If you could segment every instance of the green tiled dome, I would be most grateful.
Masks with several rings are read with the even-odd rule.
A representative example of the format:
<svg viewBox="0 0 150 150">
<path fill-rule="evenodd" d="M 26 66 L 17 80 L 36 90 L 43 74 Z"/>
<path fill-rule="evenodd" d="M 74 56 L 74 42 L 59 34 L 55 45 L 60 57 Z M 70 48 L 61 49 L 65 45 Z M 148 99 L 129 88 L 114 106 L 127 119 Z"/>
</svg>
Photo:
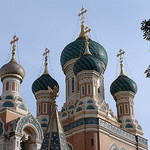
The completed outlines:
<svg viewBox="0 0 150 150">
<path fill-rule="evenodd" d="M 75 62 L 73 69 L 75 75 L 78 75 L 76 74 L 84 70 L 94 70 L 100 73 L 101 74 L 103 70 L 102 63 L 96 58 L 89 54 L 85 54 L 87 55 L 84 55 Z"/>
<path fill-rule="evenodd" d="M 54 86 L 59 86 L 56 80 L 55 80 L 48 74 L 45 74 L 41 75 L 37 80 L 36 79 L 32 85 L 32 91 L 35 95 L 35 92 L 42 90 L 48 90 L 48 86 L 52 89 L 54 89 Z"/>
<path fill-rule="evenodd" d="M 80 56 L 82 56 L 85 50 L 85 37 L 80 37 L 78 38 L 73 42 L 67 45 L 62 52 L 61 55 L 60 62 L 61 60 L 61 66 L 63 67 L 64 64 L 68 61 L 72 59 L 77 58 Z M 104 48 L 98 43 L 90 39 L 88 40 L 89 44 L 89 49 L 92 55 L 96 58 L 102 61 L 105 65 L 106 67 L 107 65 L 108 59 L 107 54 Z"/>
<path fill-rule="evenodd" d="M 111 84 L 110 89 L 111 94 L 113 95 L 118 92 L 123 91 L 131 91 L 136 94 L 137 90 L 137 86 L 135 82 L 131 79 L 129 78 L 125 75 L 121 75 Z"/>
</svg>

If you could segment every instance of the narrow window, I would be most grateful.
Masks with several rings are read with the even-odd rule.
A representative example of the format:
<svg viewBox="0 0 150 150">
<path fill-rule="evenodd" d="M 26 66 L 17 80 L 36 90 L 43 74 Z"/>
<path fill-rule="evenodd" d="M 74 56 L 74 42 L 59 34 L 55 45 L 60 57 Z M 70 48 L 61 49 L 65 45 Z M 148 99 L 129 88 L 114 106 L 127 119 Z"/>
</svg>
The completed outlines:
<svg viewBox="0 0 150 150">
<path fill-rule="evenodd" d="M 84 96 L 85 94 L 85 87 L 83 86 L 81 86 L 81 96 Z"/>
<path fill-rule="evenodd" d="M 129 114 L 128 104 L 125 104 L 125 114 Z"/>
<path fill-rule="evenodd" d="M 91 146 L 94 146 L 94 139 L 92 137 L 91 142 Z"/>
<path fill-rule="evenodd" d="M 15 91 L 15 82 L 12 82 L 12 90 Z"/>
<path fill-rule="evenodd" d="M 6 91 L 9 90 L 9 82 L 6 82 Z"/>
<path fill-rule="evenodd" d="M 122 106 L 120 104 L 119 109 L 120 115 L 122 115 Z"/>
<path fill-rule="evenodd" d="M 50 114 L 52 111 L 52 107 L 53 106 L 49 105 L 49 110 Z"/>
<path fill-rule="evenodd" d="M 98 93 L 100 93 L 100 86 L 98 89 Z"/>
<path fill-rule="evenodd" d="M 72 93 L 74 93 L 74 76 L 72 79 Z"/>
<path fill-rule="evenodd" d="M 43 113 L 47 113 L 47 104 L 45 103 L 43 103 Z"/>
<path fill-rule="evenodd" d="M 87 84 L 87 95 L 91 95 L 91 85 L 89 84 Z"/>
<path fill-rule="evenodd" d="M 41 104 L 39 104 L 38 107 L 38 114 L 42 113 L 41 112 Z"/>
</svg>

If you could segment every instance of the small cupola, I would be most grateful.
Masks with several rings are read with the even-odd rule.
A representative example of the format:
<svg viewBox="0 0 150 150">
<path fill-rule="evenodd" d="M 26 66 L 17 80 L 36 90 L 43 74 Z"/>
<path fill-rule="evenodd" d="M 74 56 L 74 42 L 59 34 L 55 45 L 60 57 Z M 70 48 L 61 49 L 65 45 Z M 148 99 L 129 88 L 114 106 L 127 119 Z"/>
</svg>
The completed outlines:
<svg viewBox="0 0 150 150">
<path fill-rule="evenodd" d="M 120 67 L 121 69 L 120 74 L 116 80 L 112 83 L 110 87 L 110 91 L 113 97 L 115 93 L 122 91 L 130 91 L 134 93 L 135 95 L 137 91 L 137 86 L 135 82 L 133 80 L 126 76 L 123 70 L 123 60 L 122 56 L 125 52 L 121 50 L 119 51 L 120 53 L 116 56 L 120 56 Z"/>
<path fill-rule="evenodd" d="M 13 40 L 9 43 L 13 45 L 12 50 L 12 57 L 9 63 L 6 64 L 1 67 L 0 71 L 0 75 L 2 82 L 5 78 L 10 77 L 14 77 L 19 79 L 21 83 L 25 75 L 25 71 L 24 71 L 23 67 L 16 62 L 15 57 L 16 44 L 15 43 L 19 40 L 18 36 L 17 38 L 15 34 L 13 38 Z"/>
<path fill-rule="evenodd" d="M 59 86 L 56 80 L 52 78 L 48 72 L 47 65 L 48 65 L 47 60 L 48 60 L 47 55 L 50 51 L 50 49 L 49 51 L 46 47 L 45 52 L 43 55 L 45 56 L 45 69 L 43 74 L 37 79 L 33 82 L 32 87 L 32 91 L 34 94 L 39 91 L 42 90 L 48 90 L 48 86 L 52 89 L 54 89 L 55 86 L 59 88 Z"/>
</svg>

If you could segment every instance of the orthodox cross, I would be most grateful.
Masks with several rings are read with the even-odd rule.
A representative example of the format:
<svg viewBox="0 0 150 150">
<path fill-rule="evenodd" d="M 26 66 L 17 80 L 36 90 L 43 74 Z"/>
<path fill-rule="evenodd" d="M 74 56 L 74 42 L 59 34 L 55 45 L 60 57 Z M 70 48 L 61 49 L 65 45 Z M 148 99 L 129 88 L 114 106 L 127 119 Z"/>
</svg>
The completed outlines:
<svg viewBox="0 0 150 150">
<path fill-rule="evenodd" d="M 81 20 L 82 26 L 84 23 L 84 18 L 85 20 L 84 15 L 87 11 L 87 10 L 82 7 L 81 11 L 82 12 L 77 15 L 80 16 L 82 15 Z"/>
<path fill-rule="evenodd" d="M 123 56 L 125 52 L 120 49 L 119 52 L 119 54 L 117 54 L 117 57 L 120 57 L 120 64 L 121 70 L 120 75 L 125 75 L 124 71 L 123 70 L 123 66 L 122 62 L 123 64 L 123 59 L 122 54 Z"/>
<path fill-rule="evenodd" d="M 47 59 L 48 61 L 47 54 L 51 51 L 47 49 L 49 48 L 46 48 L 44 54 L 43 52 L 43 56 L 45 56 L 45 64 L 47 67 Z"/>
<path fill-rule="evenodd" d="M 12 59 L 15 59 L 15 54 L 16 46 L 15 41 L 16 43 L 19 39 L 15 34 L 13 38 L 14 39 L 10 42 L 11 46 L 13 43 L 12 50 Z"/>
<path fill-rule="evenodd" d="M 121 65 L 123 61 L 123 57 L 122 56 L 125 52 L 120 49 L 119 52 L 119 54 L 117 54 L 117 57 L 120 57 L 120 63 Z"/>
</svg>

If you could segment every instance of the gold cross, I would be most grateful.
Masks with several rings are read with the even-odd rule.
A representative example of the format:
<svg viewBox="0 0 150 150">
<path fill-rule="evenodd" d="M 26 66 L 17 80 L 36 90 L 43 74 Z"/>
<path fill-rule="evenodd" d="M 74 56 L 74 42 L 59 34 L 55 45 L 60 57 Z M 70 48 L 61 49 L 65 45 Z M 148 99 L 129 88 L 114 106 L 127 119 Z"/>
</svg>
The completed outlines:
<svg viewBox="0 0 150 150">
<path fill-rule="evenodd" d="M 123 60 L 123 59 L 122 55 L 126 52 L 124 50 L 123 52 L 120 48 L 119 53 L 118 55 L 117 53 L 117 57 L 120 57 L 120 64 L 122 64 Z"/>
<path fill-rule="evenodd" d="M 82 15 L 81 20 L 82 26 L 84 23 L 84 18 L 85 20 L 84 15 L 87 11 L 87 10 L 82 7 L 81 11 L 82 12 L 77 15 L 80 16 Z"/>
<path fill-rule="evenodd" d="M 12 59 L 15 59 L 15 54 L 16 46 L 15 41 L 16 43 L 19 39 L 15 34 L 13 38 L 14 39 L 10 42 L 11 46 L 13 43 L 12 50 Z"/>
<path fill-rule="evenodd" d="M 46 48 L 44 54 L 43 52 L 43 56 L 45 56 L 45 63 L 47 66 L 47 54 L 51 51 L 47 49 L 49 48 Z"/>
</svg>

